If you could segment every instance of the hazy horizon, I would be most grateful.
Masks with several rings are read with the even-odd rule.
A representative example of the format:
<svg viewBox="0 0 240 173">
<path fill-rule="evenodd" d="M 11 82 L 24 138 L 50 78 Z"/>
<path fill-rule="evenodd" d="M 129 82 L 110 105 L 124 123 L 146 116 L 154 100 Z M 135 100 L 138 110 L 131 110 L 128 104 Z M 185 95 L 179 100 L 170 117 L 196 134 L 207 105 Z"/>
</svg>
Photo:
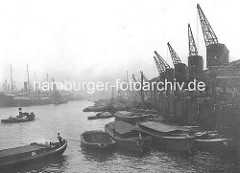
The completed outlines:
<svg viewBox="0 0 240 173">
<path fill-rule="evenodd" d="M 180 1 L 176 0 L 165 0 L 161 1 L 157 0 L 143 1 L 139 0 L 125 1 L 98 0 L 82 1 L 68 1 L 62 0 L 44 1 L 33 1 L 28 0 L 22 1 L 0 1 L 0 19 L 1 23 L 0 32 L 0 56 L 1 60 L 0 69 L 0 83 L 10 79 L 10 64 L 13 68 L 13 78 L 21 87 L 23 82 L 27 80 L 26 66 L 29 65 L 30 79 L 32 80 L 35 74 L 37 80 L 45 80 L 48 73 L 49 81 L 53 76 L 57 81 L 65 79 L 70 81 L 97 80 L 110 81 L 118 78 L 122 79 L 128 70 L 129 78 L 133 72 L 139 77 L 139 70 L 143 71 L 148 78 L 152 78 L 158 75 L 153 59 L 153 53 L 155 49 L 172 67 L 172 61 L 167 46 L 167 41 L 171 44 L 184 63 L 187 64 L 188 50 L 187 23 L 190 23 L 193 31 L 194 37 L 199 49 L 199 54 L 203 56 L 205 62 L 205 45 L 203 39 L 202 32 L 197 13 L 197 3 L 199 3 L 217 36 L 220 43 L 225 43 L 230 52 L 230 61 L 237 60 L 240 54 L 238 50 L 238 46 L 240 26 L 236 21 L 236 16 L 239 16 L 238 2 L 233 0 L 228 1 L 218 0 L 209 1 L 199 0 L 184 0 Z"/>
</svg>

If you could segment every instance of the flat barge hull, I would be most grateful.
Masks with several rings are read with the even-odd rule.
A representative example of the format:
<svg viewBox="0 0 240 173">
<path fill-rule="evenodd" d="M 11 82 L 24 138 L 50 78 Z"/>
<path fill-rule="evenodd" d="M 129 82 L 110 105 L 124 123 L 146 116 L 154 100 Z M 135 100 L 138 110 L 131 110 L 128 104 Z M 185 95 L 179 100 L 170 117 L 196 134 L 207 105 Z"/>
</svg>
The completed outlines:
<svg viewBox="0 0 240 173">
<path fill-rule="evenodd" d="M 62 146 L 54 149 L 52 149 L 45 147 L 41 147 L 29 145 L 13 148 L 2 150 L 0 152 L 0 172 L 5 171 L 12 167 L 12 166 L 17 167 L 21 167 L 25 164 L 30 164 L 42 162 L 46 162 L 47 160 L 56 158 L 62 155 L 65 150 L 66 150 L 67 146 L 67 142 L 65 142 Z"/>
</svg>

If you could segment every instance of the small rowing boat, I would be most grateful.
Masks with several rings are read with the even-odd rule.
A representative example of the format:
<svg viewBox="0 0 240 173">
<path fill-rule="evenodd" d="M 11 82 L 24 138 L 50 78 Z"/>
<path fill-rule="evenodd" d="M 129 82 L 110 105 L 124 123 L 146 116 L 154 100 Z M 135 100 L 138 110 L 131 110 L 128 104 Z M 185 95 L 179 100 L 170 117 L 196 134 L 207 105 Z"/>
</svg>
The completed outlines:
<svg viewBox="0 0 240 173">
<path fill-rule="evenodd" d="M 227 150 L 231 148 L 231 140 L 226 138 L 222 138 L 217 132 L 218 131 L 198 131 L 200 132 L 196 132 L 194 135 L 196 138 L 194 144 L 193 143 L 193 148 L 199 150 L 216 151 L 220 151 Z"/>
<path fill-rule="evenodd" d="M 82 134 L 81 135 L 81 145 L 83 148 L 90 149 L 95 149 L 93 150 L 100 149 L 110 149 L 114 148 L 115 142 L 106 132 L 102 131 L 87 131 Z"/>
</svg>

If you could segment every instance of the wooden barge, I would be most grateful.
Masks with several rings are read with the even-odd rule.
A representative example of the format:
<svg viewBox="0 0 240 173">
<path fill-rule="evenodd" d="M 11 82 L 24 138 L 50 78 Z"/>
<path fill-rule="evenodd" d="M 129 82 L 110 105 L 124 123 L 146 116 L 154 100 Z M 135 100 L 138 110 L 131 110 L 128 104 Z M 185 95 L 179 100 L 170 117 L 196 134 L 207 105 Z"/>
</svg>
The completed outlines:
<svg viewBox="0 0 240 173">
<path fill-rule="evenodd" d="M 115 141 L 111 138 L 110 137 L 106 132 L 102 131 L 98 130 L 100 131 L 87 131 L 82 134 L 81 135 L 81 145 L 83 148 L 95 150 L 104 150 L 113 149 L 115 145 Z"/>
<path fill-rule="evenodd" d="M 33 143 L 29 145 L 27 145 L 11 148 L 0 150 L 0 170 L 4 170 L 11 167 L 12 166 L 16 166 L 16 167 L 20 166 L 25 163 L 25 164 L 29 164 L 35 162 L 47 161 L 46 160 L 52 158 L 55 158 L 61 156 L 66 149 L 67 147 L 67 141 L 63 140 L 61 144 L 59 142 L 51 143 L 49 145 Z"/>
<path fill-rule="evenodd" d="M 131 151 L 133 151 L 142 152 L 150 147 L 151 143 L 151 137 L 145 133 L 140 131 L 138 128 L 128 123 L 121 121 L 114 121 L 116 122 L 111 122 L 105 125 L 105 130 L 116 143 L 116 146 L 121 149 L 125 149 Z"/>
</svg>

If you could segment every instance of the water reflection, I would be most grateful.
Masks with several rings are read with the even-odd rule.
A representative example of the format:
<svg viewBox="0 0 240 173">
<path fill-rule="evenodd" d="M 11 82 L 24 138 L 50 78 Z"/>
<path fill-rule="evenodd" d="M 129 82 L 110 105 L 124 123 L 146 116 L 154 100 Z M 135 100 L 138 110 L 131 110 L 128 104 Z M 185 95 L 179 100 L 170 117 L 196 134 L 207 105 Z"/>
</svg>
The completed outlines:
<svg viewBox="0 0 240 173">
<path fill-rule="evenodd" d="M 106 160 L 111 160 L 115 152 L 114 150 L 108 151 L 104 150 L 106 151 L 97 150 L 93 151 L 86 149 L 82 149 L 81 152 L 81 154 L 83 154 L 86 160 L 90 161 L 103 162 L 108 161 Z"/>
<path fill-rule="evenodd" d="M 178 173 L 220 173 L 239 173 L 238 168 L 235 163 L 233 154 L 226 153 L 222 155 L 214 153 L 204 152 L 194 152 L 191 154 L 170 151 L 162 148 L 157 148 L 153 147 L 144 153 L 132 152 L 117 149 L 107 152 L 96 151 L 96 152 L 82 149 L 80 145 L 80 134 L 87 130 L 103 130 L 105 125 L 114 119 L 105 119 L 90 121 L 86 117 L 94 115 L 97 113 L 86 113 L 81 111 L 88 106 L 93 104 L 92 102 L 84 101 L 77 102 L 70 102 L 66 104 L 54 106 L 52 105 L 36 106 L 24 108 L 25 112 L 34 112 L 37 117 L 36 121 L 18 124 L 0 124 L 0 149 L 1 149 L 28 144 L 39 139 L 50 139 L 53 141 L 57 141 L 57 133 L 60 132 L 62 137 L 67 139 L 68 143 L 68 146 L 63 156 L 56 160 L 51 160 L 50 162 L 33 164 L 22 165 L 16 168 L 2 172 L 1 173 L 58 173 L 110 173 L 129 172 L 133 173 L 137 172 L 160 173 L 167 173 L 171 172 Z M 16 108 L 5 108 L 0 110 L 0 119 L 16 114 Z"/>
<path fill-rule="evenodd" d="M 47 159 L 39 161 L 29 162 L 21 164 L 20 164 L 17 166 L 6 168 L 2 170 L 1 171 L 5 173 L 27 173 L 42 172 L 46 172 L 57 173 L 64 172 L 66 165 L 65 167 L 66 161 L 66 156 L 63 156 L 52 159 Z"/>
</svg>

